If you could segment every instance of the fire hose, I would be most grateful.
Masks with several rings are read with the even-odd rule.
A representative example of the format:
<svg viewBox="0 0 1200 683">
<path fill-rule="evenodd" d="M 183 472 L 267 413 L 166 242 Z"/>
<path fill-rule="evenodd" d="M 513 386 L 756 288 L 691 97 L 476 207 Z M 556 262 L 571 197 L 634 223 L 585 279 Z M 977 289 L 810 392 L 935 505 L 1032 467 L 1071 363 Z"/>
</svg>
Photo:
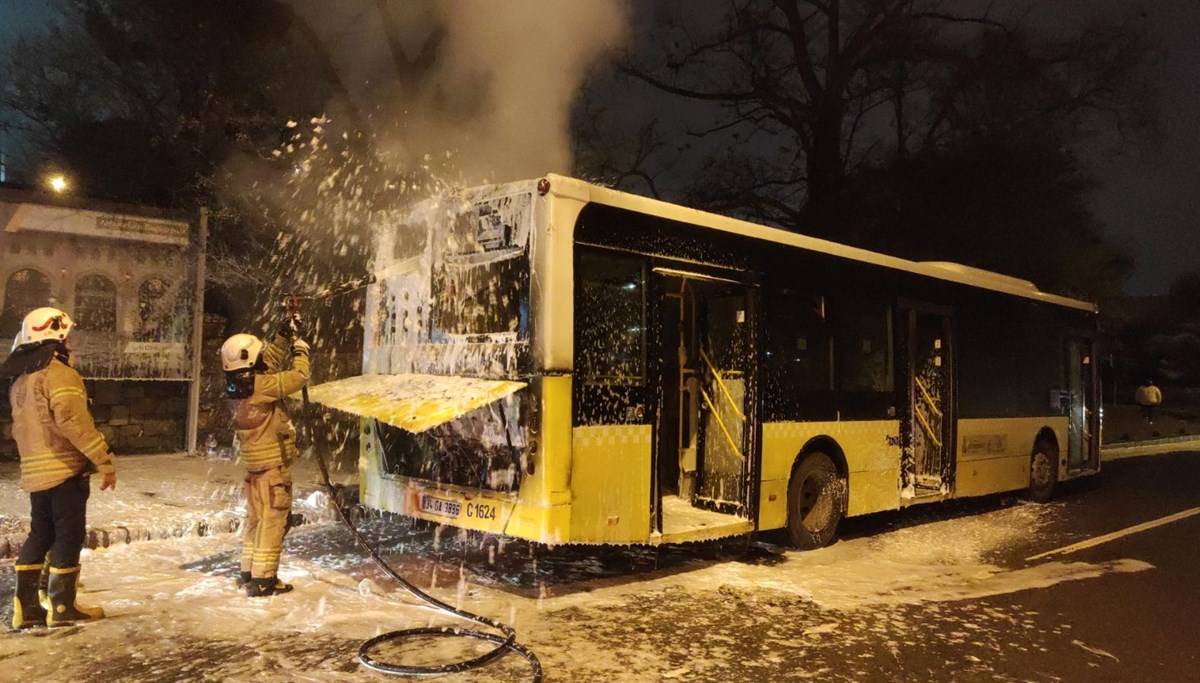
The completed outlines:
<svg viewBox="0 0 1200 683">
<path fill-rule="evenodd" d="M 327 462 L 322 452 L 324 442 L 316 437 L 307 386 L 302 389 L 303 411 L 307 430 L 320 471 L 323 485 L 328 493 L 331 504 L 343 524 L 350 532 L 357 544 L 363 548 L 380 569 L 416 598 L 440 611 L 491 630 L 493 632 L 445 626 L 402 629 L 383 633 L 363 642 L 359 648 L 358 659 L 366 667 L 383 673 L 406 676 L 425 676 L 460 673 L 489 664 L 512 652 L 524 657 L 530 665 L 534 683 L 542 682 L 542 669 L 538 657 L 528 648 L 516 642 L 516 630 L 510 625 L 454 607 L 424 592 L 390 566 L 364 537 L 339 503 L 337 492 L 331 481 Z M 436 665 L 408 665 L 382 661 L 372 656 L 372 650 L 388 642 L 420 637 L 429 638 L 462 637 L 494 643 L 496 647 L 482 655 L 462 661 Z M 299 296 L 289 296 L 290 313 L 294 316 Z M 374 281 L 373 277 L 353 282 L 354 289 Z M 338 287 L 336 293 L 350 292 L 350 285 Z M 328 298 L 328 294 L 321 294 L 318 298 Z M 334 287 L 324 292 L 335 292 Z"/>
</svg>

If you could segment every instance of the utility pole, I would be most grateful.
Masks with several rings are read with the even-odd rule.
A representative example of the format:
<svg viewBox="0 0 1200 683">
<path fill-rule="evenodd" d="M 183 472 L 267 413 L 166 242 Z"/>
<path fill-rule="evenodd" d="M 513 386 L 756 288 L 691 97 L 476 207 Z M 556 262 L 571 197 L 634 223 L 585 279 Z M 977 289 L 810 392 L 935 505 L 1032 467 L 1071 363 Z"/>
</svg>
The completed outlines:
<svg viewBox="0 0 1200 683">
<path fill-rule="evenodd" d="M 199 408 L 202 378 L 201 374 L 203 346 L 203 321 L 209 212 L 207 207 L 201 207 L 199 217 L 195 291 L 193 314 L 192 347 L 192 372 L 187 415 L 187 437 L 186 450 L 189 455 L 198 453 L 198 428 Z"/>
</svg>

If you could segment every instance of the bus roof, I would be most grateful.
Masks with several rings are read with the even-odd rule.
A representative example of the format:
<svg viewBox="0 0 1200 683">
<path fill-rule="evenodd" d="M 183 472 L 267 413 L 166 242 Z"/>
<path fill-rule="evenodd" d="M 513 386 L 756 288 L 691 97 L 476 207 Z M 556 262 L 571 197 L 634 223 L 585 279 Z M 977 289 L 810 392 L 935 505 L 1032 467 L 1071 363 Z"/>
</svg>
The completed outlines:
<svg viewBox="0 0 1200 683">
<path fill-rule="evenodd" d="M 757 239 L 773 242 L 902 271 L 1022 297 L 1045 303 L 1079 309 L 1094 313 L 1099 310 L 1094 303 L 1040 291 L 1031 281 L 951 262 L 917 262 L 802 234 L 708 212 L 592 184 L 572 177 L 549 174 L 545 178 L 549 181 L 551 194 L 573 197 L 596 203 Z"/>
</svg>

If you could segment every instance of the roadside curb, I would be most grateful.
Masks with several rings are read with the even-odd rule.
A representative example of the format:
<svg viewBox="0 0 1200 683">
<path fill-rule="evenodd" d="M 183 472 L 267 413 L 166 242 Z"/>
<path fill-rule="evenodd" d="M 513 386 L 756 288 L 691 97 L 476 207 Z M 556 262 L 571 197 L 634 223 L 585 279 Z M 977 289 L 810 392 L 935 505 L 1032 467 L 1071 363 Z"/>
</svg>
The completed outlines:
<svg viewBox="0 0 1200 683">
<path fill-rule="evenodd" d="M 1169 452 L 1176 450 L 1194 448 L 1200 451 L 1200 435 L 1187 435 L 1134 442 L 1125 442 L 1118 445 L 1105 446 L 1101 448 L 1101 460 L 1105 461 L 1149 455 L 1154 455 Z"/>
<path fill-rule="evenodd" d="M 154 540 L 192 536 L 208 536 L 235 532 L 241 527 L 243 515 L 228 511 L 220 511 L 210 514 L 166 521 L 162 526 L 133 526 L 117 525 L 105 527 L 88 527 L 83 547 L 90 549 L 103 548 L 118 544 L 127 544 L 137 541 Z M 0 559 L 14 558 L 26 539 L 28 522 L 24 518 L 21 522 L 22 531 L 0 536 Z"/>
<path fill-rule="evenodd" d="M 133 543 L 137 541 L 162 540 L 195 536 L 199 537 L 238 533 L 245 517 L 241 511 L 222 509 L 197 514 L 185 511 L 177 517 L 166 518 L 159 525 L 130 525 L 112 524 L 88 527 L 83 547 L 90 549 L 105 548 L 113 545 Z M 0 533 L 0 561 L 15 558 L 28 535 L 28 517 L 0 517 L 0 529 L 7 529 Z M 317 510 L 301 503 L 316 490 L 303 493 L 297 492 L 293 509 L 297 526 L 325 521 L 323 515 L 315 514 Z"/>
</svg>

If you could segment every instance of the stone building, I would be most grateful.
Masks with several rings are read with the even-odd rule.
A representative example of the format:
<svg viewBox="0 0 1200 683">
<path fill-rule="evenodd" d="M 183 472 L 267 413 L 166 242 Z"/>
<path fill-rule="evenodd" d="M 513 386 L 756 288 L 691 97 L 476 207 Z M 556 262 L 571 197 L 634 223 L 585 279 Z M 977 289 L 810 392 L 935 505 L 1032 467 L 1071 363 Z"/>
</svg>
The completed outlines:
<svg viewBox="0 0 1200 683">
<path fill-rule="evenodd" d="M 8 355 L 24 314 L 39 306 L 55 306 L 68 312 L 78 325 L 72 336 L 76 366 L 85 379 L 96 422 L 116 453 L 176 451 L 194 446 L 195 405 L 199 391 L 195 352 L 202 301 L 195 284 L 203 274 L 202 219 L 137 206 L 109 204 L 0 186 L 0 360 Z M 6 391 L 0 401 L 0 456 L 15 454 Z"/>
</svg>

